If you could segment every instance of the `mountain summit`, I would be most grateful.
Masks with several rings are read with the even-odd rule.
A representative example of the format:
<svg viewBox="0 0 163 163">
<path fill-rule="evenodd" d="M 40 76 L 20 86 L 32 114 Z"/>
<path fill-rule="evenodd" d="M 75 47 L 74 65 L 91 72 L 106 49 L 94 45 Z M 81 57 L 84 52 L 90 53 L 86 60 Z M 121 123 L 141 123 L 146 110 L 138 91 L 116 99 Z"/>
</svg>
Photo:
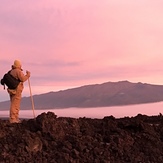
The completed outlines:
<svg viewBox="0 0 163 163">
<path fill-rule="evenodd" d="M 58 108 L 81 107 L 93 107 L 116 106 L 133 104 L 150 103 L 163 101 L 163 85 L 155 85 L 144 83 L 139 82 L 137 83 L 132 83 L 128 81 L 121 81 L 117 82 L 108 82 L 101 84 L 99 84 L 87 85 L 75 88 L 64 90 L 63 90 L 56 92 L 51 92 L 43 94 L 33 96 L 35 105 L 35 109 L 50 109 Z M 31 109 L 31 104 L 30 97 L 23 97 L 21 103 L 21 109 Z M 4 101 L 6 102 L 0 102 L 0 110 L 9 108 L 9 101 Z"/>
</svg>

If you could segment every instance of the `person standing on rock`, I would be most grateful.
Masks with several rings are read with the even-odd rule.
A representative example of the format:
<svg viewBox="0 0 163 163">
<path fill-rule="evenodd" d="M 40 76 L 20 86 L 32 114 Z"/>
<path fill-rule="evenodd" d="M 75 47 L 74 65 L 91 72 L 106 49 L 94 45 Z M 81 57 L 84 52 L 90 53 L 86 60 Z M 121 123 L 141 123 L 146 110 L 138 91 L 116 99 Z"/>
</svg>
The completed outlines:
<svg viewBox="0 0 163 163">
<path fill-rule="evenodd" d="M 22 92 L 24 87 L 23 83 L 30 77 L 30 72 L 28 71 L 26 71 L 26 75 L 23 74 L 22 66 L 20 61 L 19 60 L 15 60 L 13 65 L 12 66 L 12 70 L 11 68 L 10 74 L 18 80 L 20 81 L 20 82 L 16 89 L 10 89 L 8 88 L 7 90 L 9 94 L 10 98 L 10 117 L 9 119 L 10 123 L 20 123 L 19 116 L 20 104 Z"/>
</svg>

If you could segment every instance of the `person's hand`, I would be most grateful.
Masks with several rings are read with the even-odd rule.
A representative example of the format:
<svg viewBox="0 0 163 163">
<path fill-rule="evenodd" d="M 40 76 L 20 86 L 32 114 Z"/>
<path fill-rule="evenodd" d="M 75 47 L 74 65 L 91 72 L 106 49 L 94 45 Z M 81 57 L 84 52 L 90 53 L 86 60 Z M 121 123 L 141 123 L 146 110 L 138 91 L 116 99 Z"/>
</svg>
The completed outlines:
<svg viewBox="0 0 163 163">
<path fill-rule="evenodd" d="M 30 73 L 27 69 L 26 71 L 26 75 L 29 77 L 30 77 Z"/>
</svg>

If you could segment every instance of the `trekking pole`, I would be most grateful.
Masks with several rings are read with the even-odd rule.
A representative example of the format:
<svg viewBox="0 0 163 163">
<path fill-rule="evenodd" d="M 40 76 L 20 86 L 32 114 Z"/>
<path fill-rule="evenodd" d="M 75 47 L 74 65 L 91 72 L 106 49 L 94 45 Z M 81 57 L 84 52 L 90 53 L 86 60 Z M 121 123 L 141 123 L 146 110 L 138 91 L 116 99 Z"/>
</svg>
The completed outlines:
<svg viewBox="0 0 163 163">
<path fill-rule="evenodd" d="M 30 82 L 29 77 L 28 80 L 29 88 L 30 92 L 30 96 L 32 105 L 33 114 L 35 119 L 34 105 L 33 97 L 32 94 Z"/>
</svg>

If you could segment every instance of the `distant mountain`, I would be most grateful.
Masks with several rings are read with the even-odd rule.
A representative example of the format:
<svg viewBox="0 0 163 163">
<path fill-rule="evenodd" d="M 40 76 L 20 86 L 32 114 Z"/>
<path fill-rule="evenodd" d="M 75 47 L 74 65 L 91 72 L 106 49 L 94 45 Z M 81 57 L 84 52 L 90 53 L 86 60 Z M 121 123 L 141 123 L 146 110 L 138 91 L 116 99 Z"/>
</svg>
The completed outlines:
<svg viewBox="0 0 163 163">
<path fill-rule="evenodd" d="M 51 92 L 43 94 L 33 96 L 35 107 L 35 109 L 50 109 L 58 108 L 81 107 L 93 107 L 116 106 L 133 104 L 150 103 L 163 101 L 163 85 L 155 85 L 144 83 L 133 83 L 126 81 L 121 81 L 117 82 L 108 82 L 101 84 L 87 85 L 75 88 L 60 91 L 56 92 Z M 30 97 L 23 97 L 21 103 L 21 109 L 31 109 L 32 107 Z M 9 108 L 9 101 L 4 101 L 6 102 L 0 102 L 0 110 L 7 109 Z"/>
</svg>

